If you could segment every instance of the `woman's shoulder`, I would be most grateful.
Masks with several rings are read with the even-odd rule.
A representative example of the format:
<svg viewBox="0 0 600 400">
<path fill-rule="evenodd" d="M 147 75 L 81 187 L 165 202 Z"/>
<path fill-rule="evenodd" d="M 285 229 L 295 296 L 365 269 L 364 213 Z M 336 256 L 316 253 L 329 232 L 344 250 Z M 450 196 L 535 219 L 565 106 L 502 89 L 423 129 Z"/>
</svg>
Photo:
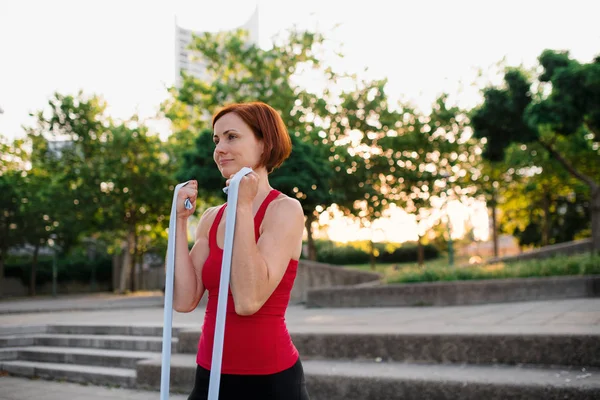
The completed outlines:
<svg viewBox="0 0 600 400">
<path fill-rule="evenodd" d="M 196 231 L 196 237 L 204 236 L 208 236 L 208 231 L 209 233 L 210 228 L 215 220 L 219 211 L 225 204 L 221 204 L 221 205 L 210 207 L 205 210 L 202 214 L 199 221 Z"/>
<path fill-rule="evenodd" d="M 301 217 L 303 219 L 304 215 L 302 206 L 299 200 L 280 192 L 276 198 L 272 201 L 267 210 L 265 217 L 273 220 L 277 220 L 280 224 L 282 220 L 294 220 Z"/>
</svg>

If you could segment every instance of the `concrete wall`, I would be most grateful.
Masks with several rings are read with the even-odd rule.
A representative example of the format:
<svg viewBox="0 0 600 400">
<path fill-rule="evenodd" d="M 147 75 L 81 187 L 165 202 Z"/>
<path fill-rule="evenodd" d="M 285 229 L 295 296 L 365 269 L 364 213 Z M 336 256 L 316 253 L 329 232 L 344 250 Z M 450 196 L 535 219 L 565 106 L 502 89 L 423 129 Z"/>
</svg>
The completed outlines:
<svg viewBox="0 0 600 400">
<path fill-rule="evenodd" d="M 307 302 L 307 293 L 311 289 L 332 287 L 365 284 L 375 284 L 379 283 L 380 277 L 378 274 L 370 272 L 338 266 L 314 262 L 306 260 L 300 260 L 298 268 L 297 275 L 291 295 L 290 303 L 294 304 Z"/>
<path fill-rule="evenodd" d="M 600 276 L 577 276 L 573 277 L 560 277 L 486 280 L 383 285 L 371 287 L 341 287 L 308 290 L 307 307 L 386 307 L 409 306 L 444 306 L 543 300 L 590 297 L 600 297 Z"/>
<path fill-rule="evenodd" d="M 354 285 L 367 285 L 378 284 L 380 279 L 379 274 L 354 269 L 345 267 L 319 263 L 306 260 L 300 260 L 294 285 L 290 297 L 290 304 L 296 304 L 305 303 L 307 299 L 307 293 L 309 289 Z M 145 272 L 144 278 L 147 282 L 146 289 L 150 290 L 157 289 L 162 289 L 164 282 L 164 270 L 155 268 Z M 203 296 L 200 305 L 205 305 L 207 301 L 207 296 Z"/>
<path fill-rule="evenodd" d="M 459 257 L 466 257 L 479 256 L 485 258 L 493 257 L 494 251 L 494 245 L 492 239 L 484 242 L 476 241 L 463 246 L 458 246 L 456 249 L 456 255 Z M 511 235 L 499 235 L 498 240 L 498 252 L 501 257 L 517 255 L 522 253 L 517 238 Z"/>
<path fill-rule="evenodd" d="M 300 303 L 306 301 L 306 293 L 308 289 L 315 288 L 338 286 L 354 285 L 361 284 L 368 282 L 378 282 L 380 277 L 378 274 L 344 267 L 314 262 L 306 260 L 300 260 L 298 268 L 297 275 L 291 295 L 291 303 Z M 141 271 L 138 264 L 138 282 L 140 283 L 138 289 L 145 290 L 162 290 L 165 280 L 165 273 L 163 265 L 146 268 Z M 120 270 L 120 261 L 118 256 L 113 263 L 113 283 L 114 287 L 118 287 L 118 282 Z"/>
<path fill-rule="evenodd" d="M 558 255 L 572 255 L 590 252 L 592 248 L 592 238 L 546 246 L 541 248 L 521 253 L 522 254 L 496 258 L 498 259 L 490 259 L 487 263 L 517 261 L 546 258 Z"/>
<path fill-rule="evenodd" d="M 291 295 L 290 304 L 306 303 L 308 289 L 365 284 L 370 285 L 379 283 L 380 276 L 375 273 L 337 266 L 313 262 L 306 260 L 300 260 L 297 275 Z M 138 267 L 138 290 L 162 290 L 165 280 L 164 266 L 154 266 L 142 269 Z M 28 288 L 15 278 L 8 278 L 3 285 L 3 296 L 27 296 Z M 92 291 L 89 285 L 74 282 L 66 284 L 58 284 L 58 293 L 83 293 Z M 117 289 L 120 270 L 120 260 L 116 259 L 113 266 L 113 284 L 97 284 L 97 291 L 110 291 L 113 287 Z M 52 294 L 51 282 L 38 288 L 38 294 Z M 206 305 L 206 295 L 200 303 Z"/>
</svg>

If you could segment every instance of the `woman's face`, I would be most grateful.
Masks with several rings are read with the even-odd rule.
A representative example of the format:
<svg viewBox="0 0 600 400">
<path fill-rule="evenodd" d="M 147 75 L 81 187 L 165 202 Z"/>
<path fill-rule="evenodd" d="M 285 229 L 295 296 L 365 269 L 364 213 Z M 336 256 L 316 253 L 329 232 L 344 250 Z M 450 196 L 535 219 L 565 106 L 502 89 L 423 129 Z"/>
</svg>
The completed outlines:
<svg viewBox="0 0 600 400">
<path fill-rule="evenodd" d="M 228 178 L 239 171 L 242 167 L 248 167 L 254 170 L 257 169 L 263 150 L 263 142 L 257 138 L 249 126 L 234 112 L 231 112 L 218 119 L 214 126 L 214 132 L 213 139 L 215 146 L 213 157 L 223 177 Z"/>
</svg>

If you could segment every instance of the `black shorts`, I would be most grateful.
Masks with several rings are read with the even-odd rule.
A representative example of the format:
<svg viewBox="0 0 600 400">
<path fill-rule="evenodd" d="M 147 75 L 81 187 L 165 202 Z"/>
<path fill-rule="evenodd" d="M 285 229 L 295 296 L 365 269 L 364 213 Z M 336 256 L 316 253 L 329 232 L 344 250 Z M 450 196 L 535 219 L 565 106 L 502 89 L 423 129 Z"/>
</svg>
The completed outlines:
<svg viewBox="0 0 600 400">
<path fill-rule="evenodd" d="M 303 367 L 299 358 L 298 361 L 290 368 L 275 374 L 263 375 L 240 375 L 222 374 L 220 383 L 219 400 L 241 399 L 246 400 L 309 400 L 308 392 L 306 388 Z M 209 387 L 210 375 L 210 371 L 200 366 L 197 367 L 194 387 L 187 400 L 207 400 Z"/>
</svg>

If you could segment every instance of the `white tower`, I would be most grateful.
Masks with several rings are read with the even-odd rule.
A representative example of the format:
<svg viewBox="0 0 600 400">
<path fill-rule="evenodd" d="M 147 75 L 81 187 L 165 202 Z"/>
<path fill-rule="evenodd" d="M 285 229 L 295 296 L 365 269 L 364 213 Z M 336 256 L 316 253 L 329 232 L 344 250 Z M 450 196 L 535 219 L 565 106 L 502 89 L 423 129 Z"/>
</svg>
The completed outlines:
<svg viewBox="0 0 600 400">
<path fill-rule="evenodd" d="M 192 34 L 200 35 L 205 31 L 193 30 L 189 30 L 178 26 L 176 17 L 175 20 L 175 53 L 175 83 L 178 88 L 181 84 L 181 80 L 180 71 L 184 71 L 188 74 L 201 79 L 204 75 L 206 65 L 200 60 L 194 60 L 194 54 L 188 48 L 192 41 Z M 249 19 L 242 25 L 234 29 L 243 29 L 248 31 L 249 36 L 248 40 L 250 44 L 259 45 L 259 22 L 258 3 Z"/>
</svg>

